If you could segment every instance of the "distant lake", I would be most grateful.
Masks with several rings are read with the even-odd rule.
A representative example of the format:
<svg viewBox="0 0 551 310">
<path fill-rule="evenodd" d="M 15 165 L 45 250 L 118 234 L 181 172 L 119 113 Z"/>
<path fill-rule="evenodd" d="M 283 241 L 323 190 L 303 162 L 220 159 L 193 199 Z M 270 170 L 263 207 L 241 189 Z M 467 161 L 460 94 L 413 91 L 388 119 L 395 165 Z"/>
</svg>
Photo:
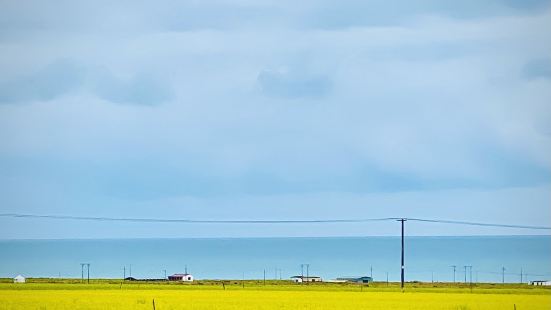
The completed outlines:
<svg viewBox="0 0 551 310">
<path fill-rule="evenodd" d="M 137 239 L 65 240 L 0 240 L 0 277 L 12 277 L 19 274 L 29 277 L 81 277 L 80 263 L 91 263 L 90 274 L 92 278 L 122 278 L 126 266 L 126 275 L 138 278 L 163 278 L 165 269 L 168 274 L 184 272 L 185 266 L 198 279 L 262 279 L 264 269 L 268 279 L 276 277 L 285 279 L 301 273 L 300 264 L 309 264 L 309 273 L 328 279 L 346 276 L 371 275 L 371 269 L 375 281 L 386 281 L 387 273 L 390 281 L 398 281 L 400 268 L 400 237 L 349 237 L 343 238 L 247 238 L 225 239 Z M 406 237 L 406 281 L 453 281 L 453 265 L 457 266 L 456 281 L 464 281 L 464 265 L 472 265 L 472 280 L 482 282 L 502 282 L 502 267 L 506 267 L 505 282 L 519 282 L 521 269 L 523 270 L 523 281 L 544 279 L 551 280 L 551 236 L 474 236 L 470 237 Z"/>
</svg>

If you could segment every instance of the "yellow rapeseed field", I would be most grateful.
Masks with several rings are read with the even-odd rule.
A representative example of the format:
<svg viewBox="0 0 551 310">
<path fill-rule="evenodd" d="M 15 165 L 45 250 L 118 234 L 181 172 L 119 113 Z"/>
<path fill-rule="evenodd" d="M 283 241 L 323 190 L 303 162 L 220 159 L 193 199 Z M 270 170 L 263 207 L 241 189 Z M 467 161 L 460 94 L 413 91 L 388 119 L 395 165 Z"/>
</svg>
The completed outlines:
<svg viewBox="0 0 551 310">
<path fill-rule="evenodd" d="M 133 289 L 129 290 L 99 289 L 53 289 L 25 290 L 3 287 L 0 291 L 0 309 L 72 309 L 153 309 L 153 299 L 157 310 L 180 309 L 439 309 L 484 310 L 508 309 L 547 310 L 551 309 L 551 296 L 547 294 L 515 294 L 478 293 L 416 292 L 347 291 L 299 290 L 263 290 L 254 288 L 241 290 L 185 289 Z"/>
</svg>

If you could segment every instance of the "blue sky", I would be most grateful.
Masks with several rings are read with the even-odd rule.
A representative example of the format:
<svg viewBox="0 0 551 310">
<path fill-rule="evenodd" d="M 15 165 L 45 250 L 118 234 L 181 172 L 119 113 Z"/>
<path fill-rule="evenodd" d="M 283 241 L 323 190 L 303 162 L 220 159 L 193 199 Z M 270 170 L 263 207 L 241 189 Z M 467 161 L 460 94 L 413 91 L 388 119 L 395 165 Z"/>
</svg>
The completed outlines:
<svg viewBox="0 0 551 310">
<path fill-rule="evenodd" d="M 210 219 L 290 219 L 319 218 L 421 217 L 551 226 L 551 1 L 241 1 L 50 1 L 0 1 L 0 211 L 17 213 Z M 388 224 L 352 225 L 229 226 L 95 223 L 0 218 L 0 238 L 52 238 L 396 235 L 398 228 Z M 407 228 L 417 235 L 513 234 L 534 232 L 499 229 L 413 224 Z"/>
</svg>

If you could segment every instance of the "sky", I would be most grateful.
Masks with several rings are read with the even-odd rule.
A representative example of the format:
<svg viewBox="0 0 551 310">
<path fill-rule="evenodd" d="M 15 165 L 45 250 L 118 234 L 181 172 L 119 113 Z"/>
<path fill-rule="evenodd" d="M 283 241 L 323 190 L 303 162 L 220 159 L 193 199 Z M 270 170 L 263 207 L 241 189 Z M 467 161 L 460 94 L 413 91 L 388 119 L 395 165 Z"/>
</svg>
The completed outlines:
<svg viewBox="0 0 551 310">
<path fill-rule="evenodd" d="M 47 214 L 81 216 L 176 218 L 225 220 L 238 219 L 304 219 L 408 217 L 551 226 L 551 30 L 551 0 L 540 0 L 297 1 L 0 1 L 0 213 Z M 119 238 L 331 236 L 399 235 L 399 223 L 288 225 L 223 225 L 118 223 L 0 218 L 0 239 L 49 238 Z M 416 235 L 543 234 L 550 232 L 419 223 L 408 223 L 407 232 Z"/>
</svg>

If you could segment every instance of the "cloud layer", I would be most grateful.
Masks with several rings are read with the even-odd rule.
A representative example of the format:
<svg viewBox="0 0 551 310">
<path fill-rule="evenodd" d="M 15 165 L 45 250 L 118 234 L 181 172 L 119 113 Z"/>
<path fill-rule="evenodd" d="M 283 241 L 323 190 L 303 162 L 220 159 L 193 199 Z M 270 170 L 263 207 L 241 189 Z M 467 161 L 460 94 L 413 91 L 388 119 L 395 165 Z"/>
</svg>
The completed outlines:
<svg viewBox="0 0 551 310">
<path fill-rule="evenodd" d="M 319 213 L 334 216 L 334 210 L 343 210 L 342 218 L 368 215 L 397 216 L 411 209 L 392 209 L 387 202 L 415 192 L 427 197 L 446 191 L 452 201 L 460 195 L 472 197 L 462 211 L 475 217 L 477 210 L 495 210 L 487 201 L 518 200 L 518 187 L 539 193 L 529 206 L 507 206 L 500 220 L 513 222 L 530 209 L 526 223 L 549 224 L 541 215 L 548 211 L 551 176 L 551 77 L 550 1 L 426 1 L 411 2 L 351 1 L 345 4 L 328 1 L 276 2 L 237 1 L 191 2 L 174 1 L 129 3 L 62 1 L 52 3 L 8 1 L 0 3 L 0 124 L 0 201 L 5 211 L 112 214 L 132 209 L 147 215 L 152 207 L 169 216 L 183 214 L 242 217 L 248 214 L 260 218 L 277 214 L 289 218 L 297 214 Z M 463 219 L 459 210 L 438 208 L 443 199 L 425 198 L 426 206 L 416 205 L 417 212 L 436 216 Z M 357 207 L 358 201 L 370 201 L 373 194 L 389 198 L 376 199 L 377 207 Z M 269 197 L 286 205 L 259 207 Z M 186 205 L 200 205 L 205 211 L 188 214 Z M 493 193 L 494 198 L 477 199 L 480 192 Z M 320 206 L 311 202 L 340 196 Z M 166 201 L 183 201 L 180 206 Z"/>
</svg>

